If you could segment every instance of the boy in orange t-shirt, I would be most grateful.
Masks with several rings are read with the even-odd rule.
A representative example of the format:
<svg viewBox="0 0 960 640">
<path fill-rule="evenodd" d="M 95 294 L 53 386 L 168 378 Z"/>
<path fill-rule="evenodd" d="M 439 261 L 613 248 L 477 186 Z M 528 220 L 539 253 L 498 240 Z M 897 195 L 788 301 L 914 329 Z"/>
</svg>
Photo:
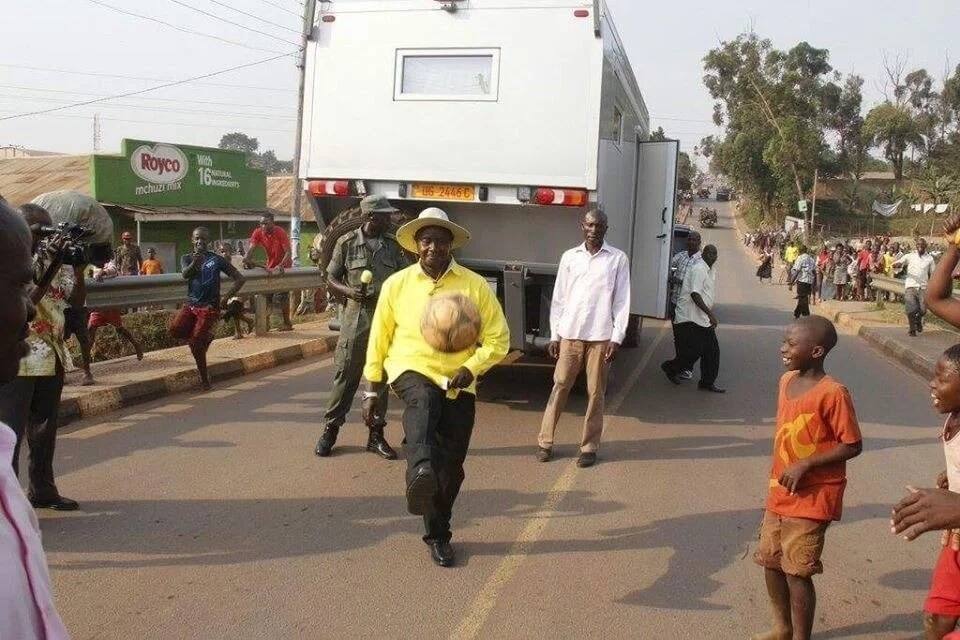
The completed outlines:
<svg viewBox="0 0 960 640">
<path fill-rule="evenodd" d="M 156 275 L 164 273 L 162 262 L 156 258 L 156 251 L 153 247 L 148 250 L 148 259 L 143 261 L 141 264 L 140 275 Z"/>
<path fill-rule="evenodd" d="M 824 372 L 824 359 L 837 342 L 837 333 L 832 323 L 819 315 L 799 318 L 787 328 L 780 354 L 788 372 L 782 376 L 779 387 L 776 433 L 766 509 L 761 527 L 759 545 L 753 560 L 765 568 L 765 579 L 774 614 L 773 629 L 768 633 L 754 636 L 754 640 L 786 640 L 811 637 L 816 599 L 812 576 L 822 572 L 821 556 L 828 524 L 841 518 L 843 493 L 846 483 L 845 462 L 862 452 L 861 434 L 850 394 L 844 386 Z"/>
</svg>

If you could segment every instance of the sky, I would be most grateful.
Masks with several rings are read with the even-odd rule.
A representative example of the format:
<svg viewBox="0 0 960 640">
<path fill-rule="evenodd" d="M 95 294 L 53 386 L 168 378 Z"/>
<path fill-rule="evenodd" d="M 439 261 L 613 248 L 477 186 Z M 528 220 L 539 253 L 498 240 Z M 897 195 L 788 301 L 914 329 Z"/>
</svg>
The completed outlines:
<svg viewBox="0 0 960 640">
<path fill-rule="evenodd" d="M 124 137 L 215 147 L 223 133 L 240 130 L 259 139 L 262 150 L 273 149 L 281 159 L 291 158 L 294 141 L 297 77 L 293 56 L 282 56 L 297 49 L 301 4 L 298 0 L 0 0 L 5 26 L 4 45 L 0 51 L 0 117 L 143 89 L 158 84 L 280 56 L 275 60 L 186 85 L 167 88 L 139 96 L 47 114 L 0 121 L 0 144 L 67 153 L 88 153 L 94 150 L 94 114 L 100 114 L 100 151 L 117 152 Z M 783 49 L 805 40 L 817 47 L 830 49 L 830 62 L 838 71 L 863 75 L 866 107 L 883 100 L 884 56 L 906 60 L 907 71 L 923 66 L 939 79 L 947 62 L 954 68 L 960 61 L 960 45 L 955 33 L 960 21 L 960 4 L 953 0 L 916 0 L 910 3 L 887 0 L 749 0 L 649 2 L 644 0 L 607 0 L 652 116 L 652 127 L 661 126 L 690 153 L 704 135 L 718 132 L 710 120 L 713 104 L 703 85 L 702 57 L 710 48 L 751 28 Z M 156 19 L 196 33 L 178 31 Z"/>
</svg>

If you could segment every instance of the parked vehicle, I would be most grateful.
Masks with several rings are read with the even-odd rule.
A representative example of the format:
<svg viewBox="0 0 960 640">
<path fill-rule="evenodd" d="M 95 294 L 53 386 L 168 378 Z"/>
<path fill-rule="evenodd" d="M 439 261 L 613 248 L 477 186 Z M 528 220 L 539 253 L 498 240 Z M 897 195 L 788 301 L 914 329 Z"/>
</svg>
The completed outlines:
<svg viewBox="0 0 960 640">
<path fill-rule="evenodd" d="M 716 201 L 729 201 L 731 198 L 731 190 L 727 188 L 718 188 L 716 192 Z"/>
<path fill-rule="evenodd" d="M 649 115 L 610 13 L 602 0 L 513 0 L 507 7 L 502 0 L 369 0 L 344 3 L 323 3 L 306 54 L 303 153 L 299 170 L 318 220 L 328 227 L 325 242 L 331 242 L 364 193 L 382 193 L 411 218 L 427 206 L 438 206 L 474 233 L 471 242 L 457 253 L 456 260 L 484 275 L 497 291 L 509 322 L 512 349 L 543 350 L 550 339 L 549 307 L 560 255 L 582 241 L 577 219 L 590 208 L 600 208 L 609 216 L 609 241 L 632 259 L 631 340 L 636 338 L 642 317 L 666 317 L 668 297 L 667 279 L 675 208 L 678 142 L 649 142 Z"/>
<path fill-rule="evenodd" d="M 709 189 L 707 188 L 702 188 L 698 190 L 697 194 L 698 198 L 703 199 L 707 199 L 710 197 L 711 193 Z"/>
</svg>

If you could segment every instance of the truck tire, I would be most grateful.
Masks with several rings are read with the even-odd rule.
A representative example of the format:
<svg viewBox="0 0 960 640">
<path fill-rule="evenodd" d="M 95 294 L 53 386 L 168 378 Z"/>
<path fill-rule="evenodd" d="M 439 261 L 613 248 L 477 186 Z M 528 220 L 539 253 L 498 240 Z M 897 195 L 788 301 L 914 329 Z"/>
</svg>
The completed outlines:
<svg viewBox="0 0 960 640">
<path fill-rule="evenodd" d="M 639 346 L 640 337 L 642 326 L 642 316 L 635 314 L 630 314 L 625 337 L 622 347 L 625 348 L 635 348 Z"/>
</svg>

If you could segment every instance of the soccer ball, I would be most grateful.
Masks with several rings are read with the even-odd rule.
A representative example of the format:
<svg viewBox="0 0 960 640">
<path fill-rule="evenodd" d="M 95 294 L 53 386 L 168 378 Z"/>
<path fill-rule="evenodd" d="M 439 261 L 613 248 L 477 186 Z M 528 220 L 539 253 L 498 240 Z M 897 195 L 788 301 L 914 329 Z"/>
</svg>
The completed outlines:
<svg viewBox="0 0 960 640">
<path fill-rule="evenodd" d="M 431 298 L 424 311 L 421 321 L 421 332 L 427 343 L 436 350 L 446 353 L 454 353 L 462 351 L 476 344 L 481 326 L 479 311 L 473 301 L 462 293 L 440 294 Z"/>
</svg>

